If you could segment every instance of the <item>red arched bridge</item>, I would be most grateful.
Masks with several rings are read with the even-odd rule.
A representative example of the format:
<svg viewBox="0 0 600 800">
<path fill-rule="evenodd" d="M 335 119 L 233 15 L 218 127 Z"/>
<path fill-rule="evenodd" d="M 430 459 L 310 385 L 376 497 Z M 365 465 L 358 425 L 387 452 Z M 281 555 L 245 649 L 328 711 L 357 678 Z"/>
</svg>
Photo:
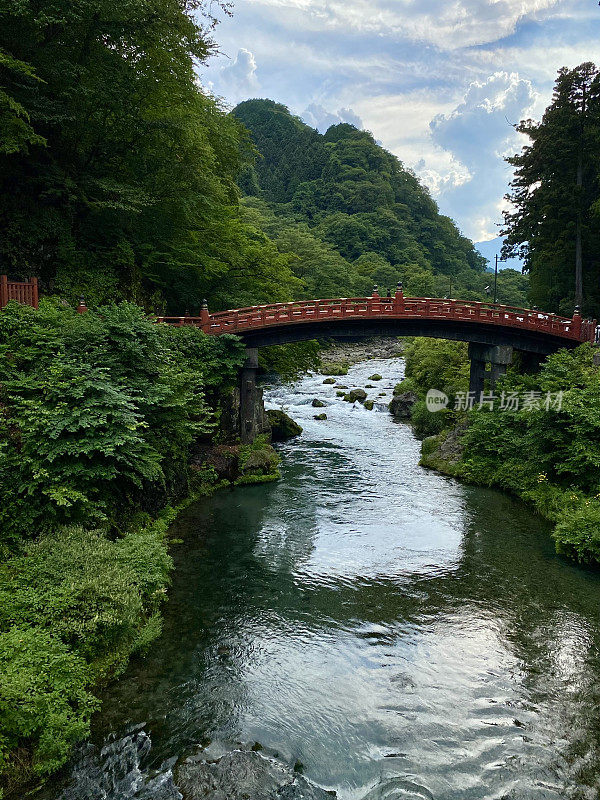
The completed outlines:
<svg viewBox="0 0 600 800">
<path fill-rule="evenodd" d="M 520 351 L 524 368 L 534 368 L 543 357 L 563 347 L 573 347 L 582 342 L 595 342 L 596 320 L 583 320 L 577 309 L 573 318 L 543 313 L 536 309 L 524 309 L 495 304 L 448 299 L 410 298 L 404 297 L 401 284 L 393 297 L 381 297 L 376 291 L 370 298 L 330 299 L 272 304 L 210 314 L 205 302 L 200 317 L 159 317 L 158 322 L 179 326 L 194 325 L 211 335 L 230 333 L 240 336 L 248 347 L 248 359 L 242 375 L 242 436 L 252 437 L 254 428 L 244 416 L 244 409 L 251 406 L 254 398 L 258 348 L 310 339 L 327 338 L 355 340 L 376 335 L 437 337 L 469 342 L 470 372 L 470 389 L 477 398 L 485 391 L 486 379 L 490 390 L 511 363 L 514 349 Z"/>
<path fill-rule="evenodd" d="M 257 430 L 255 415 L 257 390 L 255 381 L 258 348 L 311 339 L 343 339 L 351 341 L 376 335 L 437 337 L 469 342 L 469 355 L 471 362 L 470 389 L 477 396 L 485 390 L 487 380 L 490 389 L 511 363 L 514 350 L 521 351 L 523 366 L 534 366 L 540 359 L 562 347 L 572 347 L 585 342 L 594 343 L 596 336 L 596 320 L 583 320 L 577 309 L 573 318 L 544 313 L 536 309 L 524 309 L 489 303 L 448 299 L 406 298 L 400 284 L 394 296 L 382 297 L 375 291 L 371 297 L 314 300 L 256 306 L 211 314 L 204 302 L 200 316 L 158 317 L 157 322 L 177 326 L 196 326 L 209 335 L 235 334 L 241 337 L 248 349 L 248 358 L 241 375 L 240 421 L 242 438 L 251 441 Z M 24 283 L 8 282 L 6 276 L 0 276 L 0 309 L 11 299 L 37 307 L 37 280 Z M 82 302 L 78 310 L 86 311 Z"/>
<path fill-rule="evenodd" d="M 200 316 L 160 317 L 156 321 L 176 326 L 197 326 L 209 335 L 236 334 L 250 347 L 256 348 L 316 338 L 340 338 L 351 339 L 386 334 L 398 336 L 411 335 L 456 339 L 490 345 L 508 346 L 527 352 L 546 355 L 561 347 L 571 347 L 583 342 L 595 342 L 596 321 L 583 320 L 577 311 L 573 318 L 543 313 L 535 309 L 525 309 L 481 302 L 424 298 L 406 298 L 399 289 L 393 297 L 381 297 L 377 294 L 365 298 L 312 300 L 257 306 L 210 314 L 205 303 Z"/>
</svg>

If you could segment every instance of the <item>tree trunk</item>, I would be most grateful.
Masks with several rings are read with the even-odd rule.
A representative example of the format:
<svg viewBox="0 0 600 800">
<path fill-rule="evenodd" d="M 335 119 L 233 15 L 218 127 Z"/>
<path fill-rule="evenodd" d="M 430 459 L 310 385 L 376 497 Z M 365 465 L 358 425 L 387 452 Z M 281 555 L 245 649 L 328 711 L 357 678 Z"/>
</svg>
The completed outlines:
<svg viewBox="0 0 600 800">
<path fill-rule="evenodd" d="M 583 194 L 583 168 L 584 146 L 584 135 L 587 106 L 587 88 L 584 79 L 582 87 L 582 99 L 579 132 L 579 140 L 577 170 L 577 216 L 575 258 L 575 305 L 581 309 L 583 304 L 583 277 L 582 254 L 582 216 Z"/>
<path fill-rule="evenodd" d="M 575 257 L 575 305 L 581 309 L 583 302 L 583 279 L 582 256 L 582 208 L 581 210 L 582 200 L 581 196 L 583 181 L 583 163 L 582 154 L 580 148 L 577 171 L 577 185 L 578 189 L 577 208 L 577 215 Z"/>
</svg>

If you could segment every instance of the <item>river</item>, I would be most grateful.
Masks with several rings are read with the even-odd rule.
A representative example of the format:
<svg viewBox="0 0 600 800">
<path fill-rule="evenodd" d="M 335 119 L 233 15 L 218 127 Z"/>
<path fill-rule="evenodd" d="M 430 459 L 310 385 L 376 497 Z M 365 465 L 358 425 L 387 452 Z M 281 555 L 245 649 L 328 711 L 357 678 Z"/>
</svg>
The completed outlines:
<svg viewBox="0 0 600 800">
<path fill-rule="evenodd" d="M 373 382 L 374 411 L 342 401 L 320 375 L 303 378 L 293 387 L 274 386 L 267 391 L 267 405 L 284 409 L 305 428 L 302 437 L 280 447 L 283 479 L 277 483 L 222 492 L 189 509 L 176 523 L 175 575 L 165 612 L 164 632 L 146 659 L 132 664 L 124 676 L 105 692 L 92 743 L 82 747 L 68 773 L 67 785 L 55 785 L 46 796 L 63 800 L 170 800 L 178 796 L 170 779 L 173 760 L 211 739 L 225 748 L 240 742 L 258 742 L 288 764 L 302 764 L 305 776 L 345 800 L 423 800 L 541 800 L 598 798 L 600 785 L 600 574 L 577 568 L 555 554 L 548 525 L 519 502 L 494 491 L 465 486 L 418 466 L 420 445 L 407 425 L 395 423 L 384 407 L 403 371 L 402 359 L 371 361 L 354 366 L 340 382 L 354 389 Z M 311 399 L 322 398 L 327 408 L 313 409 Z M 376 371 L 384 380 L 368 381 Z M 324 410 L 327 421 L 313 419 Z"/>
</svg>

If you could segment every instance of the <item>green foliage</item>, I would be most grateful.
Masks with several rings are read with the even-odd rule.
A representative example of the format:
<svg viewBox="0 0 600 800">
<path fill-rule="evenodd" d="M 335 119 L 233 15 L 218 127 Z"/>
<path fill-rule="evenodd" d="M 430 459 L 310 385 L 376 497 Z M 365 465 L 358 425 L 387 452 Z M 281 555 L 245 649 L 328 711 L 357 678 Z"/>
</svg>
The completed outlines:
<svg viewBox="0 0 600 800">
<path fill-rule="evenodd" d="M 414 431 L 416 437 L 420 439 L 437 435 L 447 426 L 453 422 L 455 418 L 451 411 L 444 410 L 433 413 L 429 411 L 424 400 L 418 400 L 413 407 L 411 413 L 411 421 Z"/>
<path fill-rule="evenodd" d="M 169 514 L 155 523 L 135 530 L 112 542 L 98 532 L 76 527 L 60 529 L 27 543 L 21 553 L 5 561 L 0 569 L 0 765 L 7 767 L 10 752 L 19 745 L 28 744 L 31 753 L 31 769 L 34 774 L 46 774 L 64 764 L 71 745 L 88 735 L 90 715 L 99 705 L 91 693 L 93 685 L 122 670 L 130 654 L 147 646 L 161 631 L 158 612 L 172 564 L 167 552 L 165 533 Z"/>
<path fill-rule="evenodd" d="M 600 139 L 600 76 L 594 64 L 586 63 L 571 70 L 564 68 L 559 71 L 552 101 L 539 123 L 529 120 L 522 121 L 517 129 L 530 140 L 521 151 L 507 161 L 516 169 L 509 196 L 512 210 L 505 213 L 506 254 L 522 256 L 531 277 L 530 300 L 549 311 L 570 314 L 576 304 L 583 306 L 584 313 L 598 316 L 600 311 L 600 267 L 596 255 L 600 246 L 600 229 L 597 216 L 600 193 L 600 163 L 597 156 Z M 576 292 L 577 277 L 582 281 L 583 294 Z M 578 257 L 578 243 L 582 256 Z"/>
<path fill-rule="evenodd" d="M 478 276 L 474 299 L 485 299 L 484 287 L 490 276 L 484 276 L 485 260 L 476 252 L 471 242 L 461 235 L 452 220 L 439 214 L 438 208 L 423 186 L 395 157 L 376 144 L 372 136 L 349 125 L 333 126 L 323 137 L 294 116 L 284 107 L 266 99 L 242 102 L 233 113 L 247 126 L 260 155 L 251 173 L 245 172 L 239 184 L 248 197 L 244 203 L 248 221 L 272 238 L 300 283 L 294 297 L 302 298 L 370 295 L 374 284 L 392 289 L 403 279 L 407 294 L 419 295 L 447 294 L 450 280 L 458 293 Z M 435 278 L 446 276 L 443 288 Z"/>
<path fill-rule="evenodd" d="M 414 338 L 406 344 L 404 354 L 406 361 L 406 378 L 411 380 L 408 389 L 401 383 L 402 391 L 415 391 L 423 398 L 430 389 L 436 389 L 444 392 L 453 400 L 458 391 L 468 390 L 469 374 L 468 347 L 466 343 L 440 339 Z"/>
<path fill-rule="evenodd" d="M 3 226 L 0 260 L 15 275 L 37 274 L 46 286 L 73 300 L 83 291 L 92 306 L 116 298 L 141 301 L 179 313 L 197 310 L 205 296 L 214 308 L 291 298 L 285 262 L 263 233 L 241 219 L 235 179 L 249 161 L 251 148 L 241 125 L 198 86 L 195 65 L 205 60 L 215 47 L 207 33 L 206 14 L 214 4 L 188 0 L 136 0 L 124 3 L 117 0 L 53 0 L 50 6 L 9 0 L 0 9 L 0 216 Z"/>
<path fill-rule="evenodd" d="M 31 770 L 42 775 L 60 767 L 65 761 L 71 746 L 88 734 L 91 714 L 97 707 L 97 702 L 88 689 L 90 681 L 89 670 L 84 660 L 49 632 L 35 627 L 14 627 L 0 634 L 0 769 L 6 767 L 10 751 L 23 742 L 32 739 L 37 742 Z"/>
<path fill-rule="evenodd" d="M 568 513 L 562 514 L 555 528 L 554 536 L 559 552 L 582 563 L 591 563 L 600 564 L 600 504 L 597 498 L 593 500 L 586 499 L 574 509 L 569 509 Z"/>
<path fill-rule="evenodd" d="M 285 345 L 278 345 L 261 349 L 259 353 L 259 364 L 266 373 L 276 373 L 282 380 L 287 382 L 296 380 L 302 373 L 319 370 L 321 363 L 321 345 L 313 339 L 305 342 L 292 343 Z"/>
<path fill-rule="evenodd" d="M 523 393 L 537 391 L 541 394 L 563 392 L 562 407 L 529 409 L 523 406 L 518 410 L 477 410 L 471 413 L 470 425 L 465 435 L 462 471 L 467 479 L 504 488 L 533 503 L 539 511 L 557 523 L 555 537 L 559 551 L 586 563 L 597 559 L 600 554 L 600 529 L 598 525 L 600 485 L 600 374 L 592 362 L 592 347 L 584 345 L 573 351 L 563 350 L 549 357 L 538 375 L 521 376 L 511 373 L 502 381 L 502 391 Z"/>
<path fill-rule="evenodd" d="M 153 324 L 138 307 L 123 303 L 79 316 L 71 309 L 45 303 L 38 312 L 14 304 L 0 315 L 0 479 L 0 523 L 2 545 L 65 523 L 115 524 L 126 508 L 142 503 L 144 494 L 154 490 L 164 495 L 186 470 L 188 448 L 195 437 L 212 429 L 215 415 L 204 399 L 204 389 L 228 384 L 243 359 L 241 344 L 233 337 L 210 338 L 191 328 L 174 329 Z"/>
<path fill-rule="evenodd" d="M 398 395 L 406 393 L 415 393 L 415 394 L 419 392 L 419 387 L 417 383 L 414 379 L 410 378 L 405 378 L 399 383 L 394 387 L 393 394 Z"/>
</svg>

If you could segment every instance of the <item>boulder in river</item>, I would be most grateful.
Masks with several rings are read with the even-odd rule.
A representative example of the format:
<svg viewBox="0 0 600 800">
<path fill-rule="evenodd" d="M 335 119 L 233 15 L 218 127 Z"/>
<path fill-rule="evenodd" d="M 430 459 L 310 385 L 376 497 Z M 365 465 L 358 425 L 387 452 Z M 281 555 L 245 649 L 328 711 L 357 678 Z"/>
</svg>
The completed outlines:
<svg viewBox="0 0 600 800">
<path fill-rule="evenodd" d="M 303 432 L 303 428 L 284 412 L 280 410 L 268 410 L 268 417 L 272 430 L 272 442 L 279 442 L 285 441 L 298 436 Z"/>
<path fill-rule="evenodd" d="M 374 401 L 372 400 L 365 400 L 364 403 L 364 407 L 368 410 L 370 411 L 373 410 L 374 405 Z"/>
<path fill-rule="evenodd" d="M 185 800 L 239 800 L 243 797 L 247 800 L 329 800 L 336 795 L 318 787 L 286 765 L 258 751 L 240 749 L 228 752 L 215 759 L 202 752 L 185 760 L 177 769 L 176 782 Z"/>
<path fill-rule="evenodd" d="M 376 373 L 371 376 L 370 376 L 369 380 L 374 381 L 381 381 L 383 376 L 377 373 Z"/>
<path fill-rule="evenodd" d="M 314 417 L 315 420 L 319 421 L 323 421 L 327 420 L 327 414 L 323 413 L 322 414 L 316 415 Z"/>
<path fill-rule="evenodd" d="M 326 378 L 323 382 L 324 385 L 332 385 L 336 383 L 335 378 L 333 378 L 329 377 L 331 378 Z"/>
<path fill-rule="evenodd" d="M 312 407 L 315 408 L 321 408 L 325 407 L 326 404 L 322 401 L 317 398 L 314 398 L 312 402 Z"/>
<path fill-rule="evenodd" d="M 410 419 L 413 406 L 414 406 L 418 399 L 415 393 L 407 392 L 406 393 L 395 395 L 389 405 L 389 409 L 393 416 L 399 419 Z"/>
<path fill-rule="evenodd" d="M 344 399 L 348 402 L 354 403 L 355 401 L 364 402 L 367 397 L 367 393 L 362 389 L 352 389 L 349 393 L 345 395 Z"/>
</svg>

